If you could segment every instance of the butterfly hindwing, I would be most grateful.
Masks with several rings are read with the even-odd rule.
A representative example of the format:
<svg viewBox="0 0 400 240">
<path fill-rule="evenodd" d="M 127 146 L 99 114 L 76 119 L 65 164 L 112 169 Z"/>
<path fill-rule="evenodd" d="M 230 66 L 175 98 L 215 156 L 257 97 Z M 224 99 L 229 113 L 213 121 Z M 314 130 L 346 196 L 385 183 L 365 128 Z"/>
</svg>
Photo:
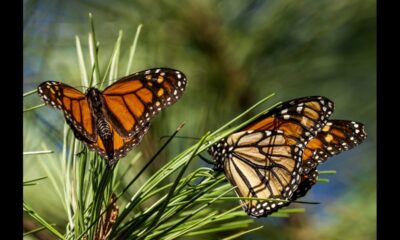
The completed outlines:
<svg viewBox="0 0 400 240">
<path fill-rule="evenodd" d="M 51 81 L 46 81 L 39 85 L 37 89 L 40 96 L 45 103 L 63 111 L 66 121 L 72 129 L 74 133 L 77 138 L 86 142 L 94 142 L 97 136 L 95 129 L 94 122 L 89 105 L 89 103 L 86 97 L 83 93 L 72 87 L 68 85 L 59 82 Z"/>
<path fill-rule="evenodd" d="M 308 174 L 302 174 L 301 179 L 301 181 L 298 188 L 296 190 L 290 199 L 290 201 L 294 201 L 306 195 L 309 190 L 310 190 L 312 186 L 316 184 L 319 174 L 317 170 L 316 169 L 312 169 Z M 289 202 L 285 205 L 289 205 L 291 203 Z"/>
<path fill-rule="evenodd" d="M 300 177 L 299 172 L 301 159 L 301 152 L 296 145 L 297 141 L 290 136 L 286 136 L 281 130 L 274 130 L 270 131 L 248 131 L 240 132 L 230 135 L 227 139 L 227 146 L 229 146 L 227 152 L 227 158 L 224 159 L 224 173 L 231 184 L 236 187 L 235 191 L 239 197 L 250 197 L 266 199 L 286 199 L 290 197 L 297 188 L 300 181 Z M 244 210 L 249 214 L 256 217 L 264 216 L 275 211 L 283 205 L 284 201 L 244 200 L 241 200 Z"/>
<path fill-rule="evenodd" d="M 124 138 L 119 135 L 117 131 L 113 130 L 113 148 L 112 159 L 110 159 L 106 149 L 108 147 L 104 143 L 102 139 L 98 136 L 96 142 L 88 144 L 89 149 L 94 150 L 103 158 L 107 160 L 108 165 L 112 166 L 111 165 L 121 158 L 126 156 L 129 151 L 136 145 L 140 143 L 143 137 L 147 132 L 149 128 L 148 124 L 139 132 L 134 135 L 130 138 Z"/>
<path fill-rule="evenodd" d="M 110 119 L 116 131 L 123 137 L 129 138 L 139 132 L 143 127 L 147 125 L 154 116 L 166 107 L 176 102 L 181 96 L 186 87 L 187 81 L 185 75 L 181 72 L 176 70 L 165 68 L 158 68 L 139 72 L 123 78 L 119 80 L 105 89 L 102 94 L 103 95 Z"/>
</svg>

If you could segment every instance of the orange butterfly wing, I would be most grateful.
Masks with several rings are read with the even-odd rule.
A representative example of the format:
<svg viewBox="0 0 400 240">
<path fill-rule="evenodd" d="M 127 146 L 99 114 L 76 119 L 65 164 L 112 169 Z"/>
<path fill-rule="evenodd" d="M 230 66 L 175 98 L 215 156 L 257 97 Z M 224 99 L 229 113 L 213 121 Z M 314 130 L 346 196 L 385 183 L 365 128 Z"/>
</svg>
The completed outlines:
<svg viewBox="0 0 400 240">
<path fill-rule="evenodd" d="M 279 105 L 267 113 L 259 117 L 243 128 L 242 130 L 254 130 L 258 131 L 273 130 L 282 130 L 288 135 L 296 138 L 303 142 L 316 136 L 325 124 L 332 113 L 334 108 L 334 105 L 332 101 L 322 96 L 313 96 L 309 97 L 300 98 L 285 102 Z"/>
<path fill-rule="evenodd" d="M 46 104 L 63 111 L 65 118 L 67 122 L 73 130 L 75 135 L 78 139 L 83 140 L 87 142 L 94 142 L 97 136 L 91 112 L 88 101 L 86 97 L 83 93 L 72 87 L 68 85 L 59 82 L 51 81 L 46 81 L 39 85 L 37 89 L 39 94 L 42 99 Z"/>
<path fill-rule="evenodd" d="M 129 151 L 136 145 L 140 143 L 143 137 L 147 133 L 149 126 L 142 128 L 142 130 L 129 138 L 124 138 L 118 134 L 119 133 L 112 128 L 113 136 L 113 159 L 109 159 L 106 147 L 103 142 L 99 135 L 94 143 L 88 143 L 89 150 L 94 150 L 103 158 L 107 160 L 108 165 L 112 166 L 111 165 L 121 158 L 126 156 Z"/>
<path fill-rule="evenodd" d="M 319 164 L 325 162 L 330 157 L 351 149 L 365 140 L 367 135 L 364 129 L 364 125 L 362 123 L 345 120 L 329 120 L 316 137 L 310 140 L 303 151 L 302 162 L 303 171 L 302 176 L 302 180 L 298 188 L 290 200 L 295 200 L 298 198 L 305 196 L 309 189 L 316 183 L 318 176 L 318 172 L 316 168 Z"/>
<path fill-rule="evenodd" d="M 160 68 L 156 69 L 150 69 L 145 71 L 139 72 L 121 79 L 108 87 L 102 92 L 111 122 L 114 128 L 122 138 L 130 138 L 148 126 L 151 119 L 164 108 L 176 102 L 181 96 L 186 87 L 187 81 L 185 75 L 181 72 L 176 70 L 165 68 Z"/>
<path fill-rule="evenodd" d="M 343 120 L 330 120 L 321 130 L 316 137 L 310 140 L 307 144 L 303 152 L 303 162 L 302 164 L 304 173 L 307 173 L 316 167 L 320 163 L 325 162 L 327 158 L 335 155 L 347 150 L 351 149 L 366 139 L 366 135 L 363 124 L 358 122 Z"/>
</svg>

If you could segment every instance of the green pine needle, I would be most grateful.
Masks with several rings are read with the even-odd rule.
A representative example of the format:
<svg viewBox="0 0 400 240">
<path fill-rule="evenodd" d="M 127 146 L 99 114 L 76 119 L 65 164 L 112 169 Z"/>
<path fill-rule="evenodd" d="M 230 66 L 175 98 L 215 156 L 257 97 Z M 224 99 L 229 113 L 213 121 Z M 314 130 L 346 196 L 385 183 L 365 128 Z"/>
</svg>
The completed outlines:
<svg viewBox="0 0 400 240">
<path fill-rule="evenodd" d="M 319 174 L 336 174 L 337 173 L 336 170 L 327 170 L 323 171 L 318 171 Z"/>
<path fill-rule="evenodd" d="M 325 178 L 318 178 L 317 181 L 319 183 L 329 183 L 329 179 Z"/>
<path fill-rule="evenodd" d="M 36 212 L 27 204 L 24 201 L 23 204 L 23 210 L 39 223 L 45 228 L 48 230 L 59 239 L 65 239 L 63 235 L 54 228 L 54 224 L 50 224 L 46 221 Z"/>
<path fill-rule="evenodd" d="M 40 150 L 38 151 L 31 151 L 23 152 L 23 155 L 35 155 L 46 154 L 53 153 L 53 151 L 51 150 Z"/>
<path fill-rule="evenodd" d="M 35 229 L 34 229 L 28 232 L 25 232 L 23 235 L 24 237 L 41 231 L 48 229 L 45 227 L 40 227 Z M 49 225 L 54 227 L 55 225 L 56 224 L 51 224 Z"/>
<path fill-rule="evenodd" d="M 23 97 L 29 96 L 37 92 L 37 91 L 38 90 L 35 89 L 31 90 L 23 94 Z"/>
<path fill-rule="evenodd" d="M 41 104 L 25 109 L 23 109 L 23 112 L 26 112 L 34 110 L 42 107 L 46 105 L 44 104 L 45 103 Z"/>
<path fill-rule="evenodd" d="M 142 26 L 142 24 L 139 24 L 137 28 L 135 36 L 132 44 L 130 48 L 130 51 L 129 58 L 126 70 L 125 75 L 129 75 L 132 64 L 136 50 L 137 43 L 138 41 Z"/>
<path fill-rule="evenodd" d="M 38 181 L 48 178 L 46 177 L 41 177 L 39 178 L 38 178 L 26 181 L 23 182 L 23 186 L 29 186 L 36 185 Z"/>
<path fill-rule="evenodd" d="M 239 237 L 249 233 L 252 232 L 259 230 L 263 228 L 263 226 L 260 226 L 249 230 L 240 232 L 238 233 L 225 238 L 222 239 L 224 240 L 230 240 L 239 238 Z"/>
</svg>

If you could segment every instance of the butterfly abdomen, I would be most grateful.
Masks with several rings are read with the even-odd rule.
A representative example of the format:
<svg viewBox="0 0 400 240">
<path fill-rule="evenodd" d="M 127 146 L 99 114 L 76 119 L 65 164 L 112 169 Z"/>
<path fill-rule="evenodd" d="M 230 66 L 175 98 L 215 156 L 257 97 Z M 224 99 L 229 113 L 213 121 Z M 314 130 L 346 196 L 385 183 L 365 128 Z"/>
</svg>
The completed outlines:
<svg viewBox="0 0 400 240">
<path fill-rule="evenodd" d="M 109 125 L 104 119 L 105 118 L 99 117 L 101 118 L 97 118 L 96 127 L 97 125 L 97 131 L 99 135 L 100 135 L 102 139 L 104 139 L 112 137 L 112 133 L 111 129 Z"/>
<path fill-rule="evenodd" d="M 95 120 L 95 125 L 97 132 L 103 140 L 104 139 L 108 138 L 112 135 L 112 131 L 110 125 L 107 120 L 107 115 L 105 112 L 104 100 L 99 90 L 95 88 L 89 88 L 86 93 L 87 98 L 88 96 L 89 103 L 93 117 Z"/>
<path fill-rule="evenodd" d="M 105 148 L 108 162 L 111 166 L 114 159 L 114 144 L 113 133 L 109 123 L 107 122 L 103 116 L 99 116 L 96 121 L 96 126 L 97 132 L 103 143 Z"/>
<path fill-rule="evenodd" d="M 105 106 L 103 97 L 99 89 L 93 88 L 89 88 L 86 93 L 89 103 L 93 117 L 95 120 L 95 125 L 96 131 L 104 145 L 105 150 L 107 157 L 109 165 L 114 159 L 114 144 L 113 133 L 112 128 L 109 122 L 107 114 L 105 110 Z"/>
</svg>

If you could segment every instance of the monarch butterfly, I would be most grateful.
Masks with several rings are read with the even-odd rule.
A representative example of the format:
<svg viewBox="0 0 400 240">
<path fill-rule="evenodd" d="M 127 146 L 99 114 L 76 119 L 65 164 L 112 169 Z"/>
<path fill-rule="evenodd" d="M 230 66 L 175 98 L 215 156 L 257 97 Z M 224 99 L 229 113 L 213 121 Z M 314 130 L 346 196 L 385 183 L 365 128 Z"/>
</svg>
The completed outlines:
<svg viewBox="0 0 400 240">
<path fill-rule="evenodd" d="M 267 113 L 248 124 L 238 131 L 221 140 L 212 146 L 208 150 L 214 161 L 214 168 L 223 172 L 228 180 L 235 188 L 236 194 L 240 197 L 249 197 L 266 199 L 271 198 L 275 200 L 241 200 L 243 208 L 250 216 L 257 217 L 266 216 L 287 205 L 292 201 L 305 195 L 315 182 L 318 176 L 316 169 L 317 164 L 325 161 L 328 157 L 350 148 L 361 142 L 366 136 L 361 123 L 339 120 L 327 121 L 333 111 L 334 105 L 332 101 L 322 96 L 313 96 L 296 99 L 282 103 Z"/>
<path fill-rule="evenodd" d="M 136 145 L 141 141 L 144 135 L 148 130 L 151 119 L 164 108 L 176 102 L 184 92 L 187 82 L 185 75 L 181 72 L 173 69 L 165 68 L 154 68 L 135 73 L 120 79 L 102 91 L 94 87 L 88 88 L 85 94 L 74 88 L 63 83 L 52 81 L 47 81 L 40 84 L 37 89 L 40 96 L 45 103 L 63 111 L 66 121 L 73 131 L 76 138 L 84 142 L 91 150 L 95 150 L 98 154 L 104 158 L 109 166 L 113 165 L 119 159 L 123 157 Z"/>
</svg>

